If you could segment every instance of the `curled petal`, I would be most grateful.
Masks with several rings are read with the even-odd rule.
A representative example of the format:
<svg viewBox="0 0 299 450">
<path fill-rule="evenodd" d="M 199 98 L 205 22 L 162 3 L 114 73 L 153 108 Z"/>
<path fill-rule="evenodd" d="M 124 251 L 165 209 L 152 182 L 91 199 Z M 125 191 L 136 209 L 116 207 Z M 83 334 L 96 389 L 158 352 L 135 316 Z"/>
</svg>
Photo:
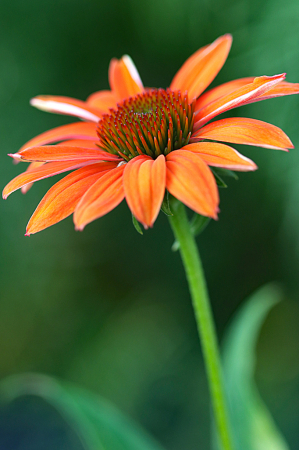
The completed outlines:
<svg viewBox="0 0 299 450">
<path fill-rule="evenodd" d="M 253 82 L 255 77 L 248 77 L 244 78 L 238 79 L 219 85 L 214 88 L 209 90 L 199 97 L 196 102 L 195 111 L 198 111 L 210 103 L 226 95 L 230 94 L 236 90 L 244 86 Z"/>
<path fill-rule="evenodd" d="M 253 145 L 268 148 L 285 150 L 288 148 L 293 148 L 293 144 L 285 133 L 279 128 L 273 125 L 258 120 L 245 118 L 227 118 L 211 123 L 200 129 L 192 136 L 191 142 L 197 140 L 193 138 L 209 139 L 239 144 Z"/>
<path fill-rule="evenodd" d="M 199 96 L 214 79 L 222 67 L 226 60 L 232 44 L 232 37 L 230 34 L 226 34 L 215 41 L 210 45 L 199 50 L 186 61 L 174 78 L 170 86 L 171 90 L 177 90 L 188 91 L 189 100 L 191 101 Z"/>
<path fill-rule="evenodd" d="M 117 107 L 116 106 L 117 100 L 114 93 L 112 91 L 104 90 L 103 91 L 99 91 L 92 94 L 88 97 L 86 101 L 88 105 L 95 107 L 107 113 L 109 112 L 109 109 Z"/>
<path fill-rule="evenodd" d="M 255 78 L 253 82 L 238 89 L 229 94 L 225 95 L 219 99 L 212 102 L 207 105 L 196 113 L 194 129 L 195 131 L 202 127 L 206 123 L 217 115 L 229 110 L 243 105 L 253 100 L 262 95 L 285 78 L 285 74 L 282 74 L 271 77 L 264 76 Z"/>
<path fill-rule="evenodd" d="M 83 160 L 81 159 L 97 161 L 95 160 L 104 161 L 116 161 L 120 162 L 122 160 L 117 156 L 109 153 L 98 149 L 90 148 L 86 148 L 70 146 L 71 147 L 60 145 L 46 145 L 44 146 L 28 148 L 19 152 L 15 154 L 9 155 L 14 158 L 18 158 L 27 161 L 40 161 L 42 162 L 59 161 Z"/>
<path fill-rule="evenodd" d="M 47 131 L 35 137 L 22 146 L 20 150 L 21 151 L 28 148 L 52 143 L 72 139 L 80 139 L 87 140 L 98 141 L 98 137 L 96 132 L 96 128 L 95 124 L 78 122 L 58 127 Z"/>
<path fill-rule="evenodd" d="M 38 96 L 30 100 L 31 105 L 39 109 L 47 112 L 56 113 L 74 116 L 85 120 L 97 123 L 104 112 L 96 108 L 89 105 L 85 102 L 75 99 L 67 97 L 59 96 Z"/>
<path fill-rule="evenodd" d="M 144 91 L 143 85 L 137 70 L 131 58 L 127 54 L 120 59 L 121 60 L 112 59 L 109 67 L 109 82 L 110 86 L 118 101 L 131 96 L 134 96 Z"/>
<path fill-rule="evenodd" d="M 178 150 L 170 153 L 166 156 L 166 187 L 171 194 L 199 214 L 217 219 L 219 196 L 217 187 L 214 176 L 209 168 L 199 155 L 185 150 Z"/>
<path fill-rule="evenodd" d="M 27 226 L 26 235 L 34 234 L 64 219 L 73 213 L 78 203 L 87 190 L 102 176 L 107 172 L 107 166 L 101 163 L 97 163 L 77 170 L 69 174 L 57 183 L 48 191 L 39 204 L 32 216 Z M 110 171 L 113 167 L 108 168 Z"/>
<path fill-rule="evenodd" d="M 96 161 L 76 160 L 77 161 L 57 162 L 51 162 L 21 174 L 9 182 L 3 191 L 3 198 L 6 199 L 11 193 L 20 188 L 30 183 L 46 178 L 68 171 L 77 169 L 84 166 L 89 165 Z M 113 168 L 117 165 L 117 163 L 109 162 L 102 162 L 103 166 L 101 167 L 106 167 L 106 170 Z"/>
<path fill-rule="evenodd" d="M 208 91 L 198 98 L 197 103 L 196 101 L 195 111 L 198 111 L 203 108 L 210 103 L 226 95 L 230 94 L 236 90 L 254 81 L 254 76 L 245 78 L 234 80 L 216 87 Z M 263 94 L 255 98 L 250 100 L 243 104 L 247 104 L 276 97 L 295 94 L 299 94 L 299 83 L 290 83 L 285 81 L 281 81 L 276 85 Z"/>
<path fill-rule="evenodd" d="M 152 227 L 160 210 L 165 191 L 166 173 L 165 159 L 164 155 L 161 155 L 155 160 L 147 156 L 139 156 L 130 161 L 125 168 L 123 181 L 125 194 L 128 205 L 136 219 L 143 224 L 145 228 Z"/>
<path fill-rule="evenodd" d="M 259 101 L 288 95 L 299 94 L 299 83 L 290 83 L 285 81 L 281 81 L 280 83 L 276 85 L 268 91 L 259 96 L 257 99 L 253 99 L 249 100 L 246 104 L 247 104 Z"/>
<path fill-rule="evenodd" d="M 76 229 L 82 231 L 87 224 L 111 211 L 113 209 L 124 199 L 123 179 L 124 164 L 112 170 L 105 174 L 89 188 L 76 207 L 74 214 L 74 221 Z"/>
<path fill-rule="evenodd" d="M 187 146 L 183 147 L 182 151 L 192 152 L 196 154 L 207 164 L 211 166 L 224 168 L 227 169 L 239 171 L 252 171 L 258 169 L 255 163 L 241 154 L 231 147 L 224 144 L 216 143 L 204 142 L 188 144 Z"/>
</svg>

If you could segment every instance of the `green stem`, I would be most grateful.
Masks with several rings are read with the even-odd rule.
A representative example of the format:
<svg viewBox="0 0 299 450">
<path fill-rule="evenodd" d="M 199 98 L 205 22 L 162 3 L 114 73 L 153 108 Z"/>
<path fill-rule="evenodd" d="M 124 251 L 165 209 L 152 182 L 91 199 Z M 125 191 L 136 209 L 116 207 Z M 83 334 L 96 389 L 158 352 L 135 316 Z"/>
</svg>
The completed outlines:
<svg viewBox="0 0 299 450">
<path fill-rule="evenodd" d="M 201 341 L 214 413 L 220 441 L 224 450 L 232 450 L 232 443 L 223 385 L 220 358 L 215 327 L 202 266 L 195 239 L 190 230 L 190 226 L 184 206 L 181 202 L 173 202 L 172 209 L 174 215 L 169 217 L 170 223 L 176 239 L 180 245 L 180 250 L 188 282 L 193 304 L 198 331 Z"/>
</svg>

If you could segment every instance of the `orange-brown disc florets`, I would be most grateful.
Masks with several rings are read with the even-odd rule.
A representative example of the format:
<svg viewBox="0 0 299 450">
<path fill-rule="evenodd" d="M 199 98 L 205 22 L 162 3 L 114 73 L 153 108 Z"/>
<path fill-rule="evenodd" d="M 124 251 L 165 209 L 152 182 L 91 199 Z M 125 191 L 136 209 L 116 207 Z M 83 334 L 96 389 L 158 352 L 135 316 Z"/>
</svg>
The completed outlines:
<svg viewBox="0 0 299 450">
<path fill-rule="evenodd" d="M 119 155 L 128 161 L 136 156 L 144 154 L 149 156 L 155 159 L 162 154 L 166 155 L 172 151 L 181 148 L 189 143 L 194 121 L 194 113 L 195 101 L 191 104 L 189 104 L 187 92 L 182 96 L 179 91 L 175 91 L 159 89 L 152 89 L 145 92 L 129 98 L 118 104 L 116 110 L 111 109 L 109 114 L 104 114 L 98 124 L 98 133 L 100 141 L 99 146 L 104 150 L 110 153 Z"/>
</svg>

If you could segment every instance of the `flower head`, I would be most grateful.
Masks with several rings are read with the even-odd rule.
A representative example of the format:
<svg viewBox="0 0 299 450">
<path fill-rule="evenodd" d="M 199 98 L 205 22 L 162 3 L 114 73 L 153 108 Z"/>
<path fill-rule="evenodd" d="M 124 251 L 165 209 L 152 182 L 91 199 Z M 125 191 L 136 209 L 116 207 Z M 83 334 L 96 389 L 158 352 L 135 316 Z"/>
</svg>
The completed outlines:
<svg viewBox="0 0 299 450">
<path fill-rule="evenodd" d="M 231 35 L 225 35 L 206 47 L 200 49 L 187 60 L 175 76 L 167 90 L 144 88 L 136 68 L 129 56 L 123 56 L 120 60 L 112 59 L 109 69 L 110 91 L 100 91 L 91 95 L 85 102 L 67 97 L 49 96 L 39 96 L 31 100 L 32 105 L 42 110 L 75 116 L 84 120 L 47 131 L 27 142 L 17 153 L 9 155 L 16 159 L 31 162 L 27 170 L 11 181 L 2 192 L 4 198 L 20 187 L 25 193 L 35 181 L 58 174 L 72 171 L 47 192 L 29 221 L 26 234 L 33 234 L 54 224 L 73 213 L 76 228 L 82 230 L 85 225 L 111 211 L 125 198 L 132 213 L 145 227 L 152 227 L 160 210 L 166 190 L 200 215 L 217 218 L 219 199 L 218 190 L 214 176 L 209 166 L 240 171 L 251 171 L 257 168 L 254 162 L 240 154 L 234 148 L 220 142 L 250 145 L 285 150 L 294 146 L 282 130 L 270 124 L 253 119 L 239 118 L 230 118 L 209 122 L 217 116 L 235 107 L 279 96 L 299 93 L 299 85 L 285 82 L 285 74 L 238 79 L 219 86 L 203 93 L 216 76 L 227 58 L 232 40 Z"/>
</svg>

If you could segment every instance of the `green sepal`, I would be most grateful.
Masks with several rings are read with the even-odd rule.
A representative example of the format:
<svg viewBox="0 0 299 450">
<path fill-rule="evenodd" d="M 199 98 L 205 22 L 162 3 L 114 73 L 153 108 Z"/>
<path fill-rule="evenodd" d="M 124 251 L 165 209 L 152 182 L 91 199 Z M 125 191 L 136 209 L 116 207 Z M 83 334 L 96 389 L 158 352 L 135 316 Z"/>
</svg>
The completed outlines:
<svg viewBox="0 0 299 450">
<path fill-rule="evenodd" d="M 204 230 L 207 226 L 211 219 L 208 217 L 200 215 L 195 213 L 190 223 L 190 228 L 193 235 L 196 236 L 203 232 Z"/>
<path fill-rule="evenodd" d="M 171 248 L 172 251 L 174 252 L 178 250 L 179 250 L 180 246 L 179 242 L 176 240 L 175 240 Z"/>
<path fill-rule="evenodd" d="M 134 226 L 136 230 L 139 234 L 143 235 L 143 232 L 141 227 L 139 223 L 133 214 L 132 215 L 132 221 Z"/>
<path fill-rule="evenodd" d="M 236 179 L 234 180 L 238 180 L 239 177 L 238 176 L 234 171 L 227 169 L 215 167 L 214 166 L 212 170 L 215 174 L 216 172 L 218 176 L 226 177 L 230 177 Z"/>
<path fill-rule="evenodd" d="M 190 230 L 194 237 L 195 236 L 199 235 L 200 233 L 204 231 L 211 219 L 208 217 L 200 215 L 196 213 L 194 213 L 194 215 L 191 221 L 190 222 Z M 176 251 L 179 249 L 180 245 L 178 241 L 175 241 L 172 246 L 172 251 Z"/>
<path fill-rule="evenodd" d="M 221 188 L 227 188 L 227 185 L 220 176 L 217 172 L 217 171 L 214 170 L 214 168 L 212 169 L 211 170 L 215 178 L 217 186 Z"/>
<path fill-rule="evenodd" d="M 166 192 L 161 206 L 161 210 L 168 216 L 173 216 L 173 214 L 170 208 L 169 196 L 169 192 L 167 190 Z"/>
</svg>

